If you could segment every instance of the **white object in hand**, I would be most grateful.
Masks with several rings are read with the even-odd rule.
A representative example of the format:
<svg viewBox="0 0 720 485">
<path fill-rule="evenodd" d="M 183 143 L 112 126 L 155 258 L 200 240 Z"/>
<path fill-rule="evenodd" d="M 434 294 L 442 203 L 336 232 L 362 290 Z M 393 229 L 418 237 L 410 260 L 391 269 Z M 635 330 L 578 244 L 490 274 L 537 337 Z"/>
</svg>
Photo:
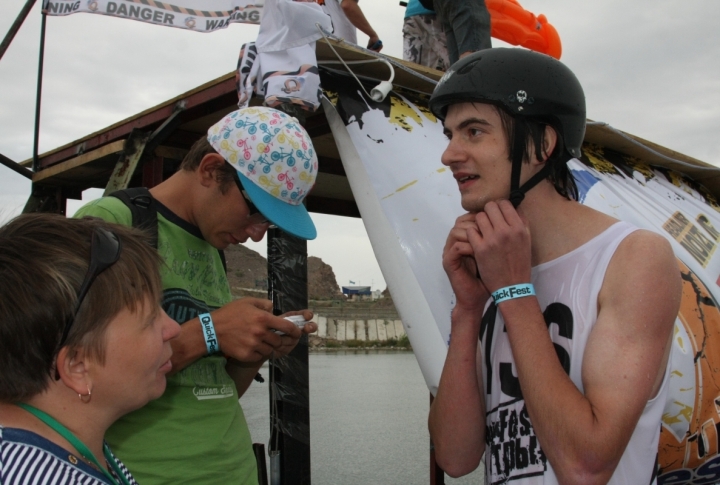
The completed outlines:
<svg viewBox="0 0 720 485">
<path fill-rule="evenodd" d="M 308 323 L 308 320 L 304 320 L 306 319 L 301 315 L 293 315 L 295 316 L 291 316 L 283 317 L 287 320 L 291 322 L 300 328 L 303 328 L 306 323 Z M 279 330 L 275 330 L 273 331 L 279 335 L 285 335 L 285 333 Z"/>
</svg>

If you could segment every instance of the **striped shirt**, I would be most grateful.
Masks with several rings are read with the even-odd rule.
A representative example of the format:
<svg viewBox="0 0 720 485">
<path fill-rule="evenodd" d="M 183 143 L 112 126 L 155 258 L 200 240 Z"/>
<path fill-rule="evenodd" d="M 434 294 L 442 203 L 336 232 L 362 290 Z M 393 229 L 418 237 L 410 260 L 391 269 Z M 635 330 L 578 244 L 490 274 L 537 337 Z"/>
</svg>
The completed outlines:
<svg viewBox="0 0 720 485">
<path fill-rule="evenodd" d="M 0 425 L 0 485 L 24 485 L 28 484 L 49 485 L 108 485 L 108 479 L 103 474 L 63 448 L 30 431 L 14 428 L 4 428 Z M 138 485 L 128 470 L 113 453 L 112 457 L 131 485 Z M 111 473 L 118 482 L 122 483 L 118 478 L 112 467 L 108 467 Z"/>
</svg>

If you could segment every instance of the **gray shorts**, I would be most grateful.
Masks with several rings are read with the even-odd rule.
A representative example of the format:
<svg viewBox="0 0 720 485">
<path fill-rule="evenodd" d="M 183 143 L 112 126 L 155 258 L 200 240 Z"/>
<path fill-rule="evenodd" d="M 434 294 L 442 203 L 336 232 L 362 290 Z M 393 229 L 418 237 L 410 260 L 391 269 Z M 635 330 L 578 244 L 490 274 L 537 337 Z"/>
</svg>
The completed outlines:
<svg viewBox="0 0 720 485">
<path fill-rule="evenodd" d="M 437 70 L 446 71 L 450 65 L 446 41 L 446 37 L 436 16 L 431 14 L 424 14 L 405 18 L 403 26 L 403 59 Z"/>
<path fill-rule="evenodd" d="M 473 52 L 484 49 L 491 48 L 490 25 L 490 15 L 485 4 L 484 0 L 434 0 L 435 11 L 446 35 L 449 58 L 451 64 L 456 62 L 461 54 L 469 51 Z"/>
</svg>

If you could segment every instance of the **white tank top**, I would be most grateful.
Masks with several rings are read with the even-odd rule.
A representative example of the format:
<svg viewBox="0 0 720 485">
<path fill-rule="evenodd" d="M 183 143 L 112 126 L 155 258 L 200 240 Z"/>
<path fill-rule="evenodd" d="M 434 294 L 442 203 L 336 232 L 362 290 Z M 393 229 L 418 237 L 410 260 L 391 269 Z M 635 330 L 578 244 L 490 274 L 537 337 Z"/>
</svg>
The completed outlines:
<svg viewBox="0 0 720 485">
<path fill-rule="evenodd" d="M 484 315 L 481 331 L 482 365 L 486 397 L 486 484 L 539 485 L 558 484 L 557 479 L 537 440 L 522 397 L 509 341 L 503 319 L 494 304 L 490 303 Z M 609 262 L 622 240 L 637 229 L 626 222 L 618 222 L 582 246 L 554 260 L 542 264 L 532 269 L 532 282 L 549 328 L 550 335 L 566 371 L 582 393 L 582 364 L 587 341 L 597 318 L 597 300 Z M 657 395 L 647 403 L 636 428 L 614 474 L 608 483 L 612 485 L 649 485 L 657 482 L 653 479 L 663 410 L 668 390 L 668 362 L 663 383 Z M 487 323 L 495 319 L 494 325 Z"/>
</svg>

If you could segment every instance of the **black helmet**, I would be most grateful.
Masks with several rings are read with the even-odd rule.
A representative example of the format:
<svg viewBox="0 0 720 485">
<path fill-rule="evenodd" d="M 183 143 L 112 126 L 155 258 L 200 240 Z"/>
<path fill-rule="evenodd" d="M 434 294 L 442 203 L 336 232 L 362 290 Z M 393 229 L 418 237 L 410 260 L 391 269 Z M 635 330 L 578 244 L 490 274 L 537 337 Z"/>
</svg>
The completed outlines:
<svg viewBox="0 0 720 485">
<path fill-rule="evenodd" d="M 519 48 L 493 48 L 477 52 L 453 64 L 437 85 L 429 101 L 430 110 L 440 119 L 444 119 L 449 105 L 457 103 L 475 101 L 503 106 L 510 115 L 518 117 L 530 117 L 557 121 L 568 152 L 575 157 L 580 156 L 580 148 L 584 138 L 586 118 L 585 99 L 581 85 L 573 73 L 561 62 L 547 55 Z"/>
<path fill-rule="evenodd" d="M 586 122 L 585 98 L 581 85 L 573 73 L 563 64 L 550 56 L 520 48 L 491 48 L 474 53 L 453 64 L 439 82 L 430 98 L 429 106 L 434 115 L 444 121 L 449 105 L 466 102 L 481 102 L 500 106 L 513 117 L 526 117 L 546 122 L 560 131 L 567 152 L 574 157 L 580 157 Z M 519 180 L 519 170 L 522 157 L 516 154 L 517 160 L 513 160 L 513 178 L 511 199 L 517 207 L 525 192 L 549 174 L 547 170 L 543 170 L 543 177 L 519 189 L 515 180 Z M 512 142 L 517 144 L 519 139 Z"/>
</svg>

